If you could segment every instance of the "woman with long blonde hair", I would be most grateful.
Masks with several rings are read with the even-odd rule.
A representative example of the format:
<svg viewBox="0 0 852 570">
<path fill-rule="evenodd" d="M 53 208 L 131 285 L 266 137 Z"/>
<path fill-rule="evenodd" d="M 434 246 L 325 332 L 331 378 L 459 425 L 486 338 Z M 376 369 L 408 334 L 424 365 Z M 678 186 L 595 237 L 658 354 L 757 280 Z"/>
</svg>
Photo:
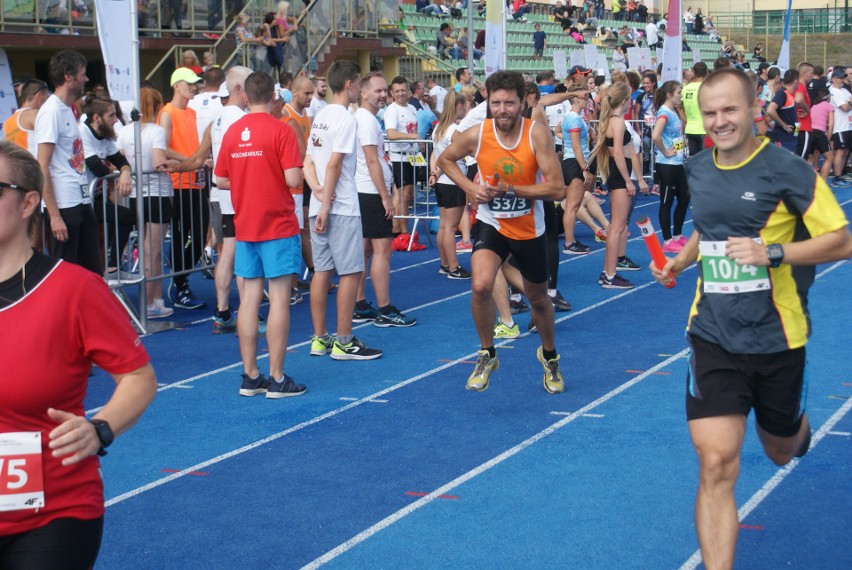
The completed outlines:
<svg viewBox="0 0 852 570">
<path fill-rule="evenodd" d="M 630 178 L 630 160 L 632 156 L 631 136 L 625 127 L 624 114 L 632 103 L 630 88 L 626 83 L 618 82 L 612 85 L 602 97 L 597 142 L 591 154 L 591 162 L 587 169 L 592 171 L 596 164 L 597 173 L 608 187 L 611 200 L 611 219 L 606 241 L 604 269 L 597 282 L 603 287 L 609 289 L 629 289 L 633 287 L 632 283 L 617 273 L 618 269 L 627 270 L 640 269 L 625 256 L 619 257 L 619 253 L 625 250 L 627 235 L 627 220 L 637 188 Z"/>
<path fill-rule="evenodd" d="M 469 108 L 466 98 L 450 89 L 444 101 L 444 107 L 438 122 L 433 131 L 432 138 L 434 142 L 432 155 L 430 160 L 431 168 L 429 184 L 434 187 L 440 213 L 438 234 L 437 238 L 440 260 L 439 274 L 445 275 L 450 279 L 470 279 L 470 273 L 459 264 L 456 249 L 455 232 L 464 213 L 467 202 L 467 196 L 451 179 L 438 168 L 437 160 L 441 153 L 449 146 L 457 126 Z M 456 162 L 463 173 L 467 171 L 464 159 Z"/>
</svg>

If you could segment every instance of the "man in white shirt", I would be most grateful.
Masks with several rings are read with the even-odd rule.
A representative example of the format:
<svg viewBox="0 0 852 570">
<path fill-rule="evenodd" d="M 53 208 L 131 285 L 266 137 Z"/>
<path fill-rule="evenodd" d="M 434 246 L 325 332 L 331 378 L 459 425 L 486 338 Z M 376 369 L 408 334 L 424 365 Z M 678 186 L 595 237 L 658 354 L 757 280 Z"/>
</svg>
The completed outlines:
<svg viewBox="0 0 852 570">
<path fill-rule="evenodd" d="M 846 77 L 846 69 L 839 66 L 833 70 L 831 77 L 831 85 L 829 89 L 832 107 L 834 108 L 834 133 L 832 137 L 834 152 L 834 171 L 835 175 L 833 183 L 837 184 L 843 173 L 843 169 L 852 148 L 852 94 L 844 88 Z"/>
<path fill-rule="evenodd" d="M 413 106 L 408 103 L 409 95 L 408 82 L 406 78 L 399 76 L 391 80 L 391 94 L 393 101 L 385 110 L 384 121 L 388 139 L 391 141 L 389 147 L 395 186 L 394 202 L 397 215 L 406 215 L 413 196 L 413 187 L 415 180 L 414 162 L 420 159 L 420 149 L 418 143 L 407 143 L 398 141 L 419 140 L 417 115 Z M 407 221 L 403 219 L 394 219 L 394 234 L 407 232 Z"/>
<path fill-rule="evenodd" d="M 315 90 L 307 112 L 310 117 L 314 117 L 321 109 L 327 105 L 326 97 L 327 93 L 327 83 L 325 78 L 317 77 L 312 81 L 314 82 Z"/>
<path fill-rule="evenodd" d="M 49 66 L 49 76 L 55 87 L 55 91 L 42 106 L 36 119 L 35 130 L 38 145 L 37 158 L 44 176 L 43 198 L 47 212 L 51 255 L 82 266 L 100 275 L 103 271 L 99 254 L 98 227 L 88 190 L 88 181 L 85 175 L 85 159 L 83 145 L 73 109 L 74 101 L 82 95 L 88 78 L 86 74 L 86 59 L 78 52 L 71 50 L 62 50 L 52 57 Z"/>
<path fill-rule="evenodd" d="M 320 356 L 331 353 L 331 358 L 337 360 L 372 360 L 380 357 L 383 351 L 369 348 L 352 334 L 352 318 L 359 284 L 364 267 L 363 236 L 357 190 L 355 181 L 357 134 L 356 120 L 347 108 L 358 99 L 360 88 L 360 67 L 352 61 L 336 60 L 328 71 L 328 82 L 332 91 L 332 102 L 318 112 L 311 126 L 304 172 L 312 191 L 310 207 L 311 238 L 315 272 L 311 282 L 311 313 L 314 331 L 311 347 L 311 355 Z M 329 335 L 326 322 L 328 292 L 332 275 L 336 270 L 340 277 L 337 298 L 337 330 L 334 338 Z"/>
<path fill-rule="evenodd" d="M 655 19 L 656 18 L 652 18 L 650 22 L 646 26 L 646 40 L 649 48 L 654 49 L 658 47 L 659 40 L 658 29 Z"/>
<path fill-rule="evenodd" d="M 205 87 L 194 97 L 186 105 L 195 111 L 198 136 L 199 141 L 203 139 L 204 133 L 214 118 L 221 110 L 223 105 L 218 94 L 219 88 L 225 81 L 225 75 L 221 68 L 215 67 L 207 70 L 202 75 Z"/>
<path fill-rule="evenodd" d="M 355 176 L 362 222 L 365 264 L 370 262 L 370 273 L 378 308 L 372 307 L 366 300 L 366 271 L 362 272 L 353 318 L 355 322 L 372 322 L 379 327 L 409 327 L 417 321 L 405 315 L 391 304 L 389 291 L 392 232 L 392 222 L 395 211 L 391 191 L 393 180 L 389 158 L 385 151 L 385 136 L 376 117 L 377 111 L 387 103 L 388 84 L 380 72 L 372 72 L 361 80 L 361 106 L 355 113 L 358 132 L 357 159 Z"/>
<path fill-rule="evenodd" d="M 433 104 L 434 110 L 439 115 L 443 110 L 444 100 L 447 94 L 447 90 L 443 87 L 435 82 L 434 78 L 430 76 L 426 78 L 426 88 Z"/>
</svg>

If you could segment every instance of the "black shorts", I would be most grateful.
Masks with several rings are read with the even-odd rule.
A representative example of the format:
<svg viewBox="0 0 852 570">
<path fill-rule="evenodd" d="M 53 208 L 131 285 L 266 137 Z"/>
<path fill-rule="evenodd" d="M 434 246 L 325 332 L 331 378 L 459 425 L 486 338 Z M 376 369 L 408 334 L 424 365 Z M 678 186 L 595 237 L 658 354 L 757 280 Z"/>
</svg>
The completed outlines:
<svg viewBox="0 0 852 570">
<path fill-rule="evenodd" d="M 698 153 L 704 150 L 704 141 L 705 135 L 701 134 L 686 134 L 687 143 L 689 156 L 693 156 Z"/>
<path fill-rule="evenodd" d="M 583 170 L 576 158 L 564 158 L 562 161 L 562 169 L 564 180 L 567 187 L 575 179 L 584 181 Z"/>
<path fill-rule="evenodd" d="M 361 221 L 363 237 L 366 239 L 376 239 L 393 238 L 392 219 L 388 219 L 385 214 L 385 210 L 381 198 L 378 194 L 374 194 L 358 193 L 358 197 L 361 214 Z"/>
<path fill-rule="evenodd" d="M 103 527 L 103 517 L 91 520 L 81 520 L 73 518 L 59 518 L 31 531 L 12 535 L 0 536 L 0 568 L 12 570 L 23 570 L 35 568 L 62 568 L 83 570 L 93 567 L 100 549 Z"/>
<path fill-rule="evenodd" d="M 819 154 L 824 155 L 831 150 L 829 140 L 825 132 L 826 131 L 812 130 L 813 138 L 813 149 L 817 151 Z"/>
<path fill-rule="evenodd" d="M 687 377 L 686 409 L 688 420 L 735 414 L 747 415 L 754 408 L 757 423 L 767 433 L 780 437 L 790 437 L 798 433 L 801 424 L 806 392 L 804 377 L 806 355 L 804 347 L 771 354 L 736 354 L 728 352 L 720 346 L 693 335 L 687 335 L 692 348 Z"/>
<path fill-rule="evenodd" d="M 223 238 L 235 238 L 234 214 L 222 214 L 222 230 Z"/>
<path fill-rule="evenodd" d="M 310 204 L 310 199 L 312 194 L 312 190 L 306 180 L 303 183 L 303 207 L 308 208 Z"/>
<path fill-rule="evenodd" d="M 395 186 L 401 189 L 405 186 L 413 185 L 415 181 L 415 177 L 414 166 L 407 160 L 408 156 L 404 156 L 405 160 L 398 162 L 391 162 L 391 166 L 393 174 L 394 182 Z"/>
<path fill-rule="evenodd" d="M 466 193 L 456 186 L 457 185 L 438 183 L 435 188 L 436 200 L 439 207 L 444 208 L 454 208 L 466 206 L 467 202 Z"/>
<path fill-rule="evenodd" d="M 834 150 L 848 150 L 852 149 L 852 131 L 844 131 L 840 132 L 835 132 L 832 137 L 833 146 Z"/>
<path fill-rule="evenodd" d="M 609 173 L 606 181 L 606 185 L 609 190 L 626 189 L 627 185 L 626 182 L 618 169 L 615 159 L 612 157 L 609 158 Z M 628 174 L 632 173 L 632 165 L 631 160 L 626 160 Z"/>
<path fill-rule="evenodd" d="M 800 130 L 797 136 L 796 154 L 802 158 L 807 159 L 812 154 L 814 146 L 813 134 L 812 131 L 802 131 Z"/>
<path fill-rule="evenodd" d="M 514 257 L 513 266 L 517 267 L 524 278 L 531 283 L 542 283 L 547 282 L 549 277 L 547 257 L 546 233 L 529 240 L 516 240 L 503 236 L 492 226 L 480 220 L 474 225 L 475 234 L 473 252 L 483 249 L 487 249 L 497 254 L 504 262 L 510 254 Z"/>
<path fill-rule="evenodd" d="M 167 224 L 171 222 L 173 214 L 172 198 L 164 196 L 160 197 L 155 196 L 153 197 L 144 197 L 143 202 L 144 216 L 147 223 Z M 130 199 L 130 209 L 136 212 L 136 199 Z"/>
</svg>

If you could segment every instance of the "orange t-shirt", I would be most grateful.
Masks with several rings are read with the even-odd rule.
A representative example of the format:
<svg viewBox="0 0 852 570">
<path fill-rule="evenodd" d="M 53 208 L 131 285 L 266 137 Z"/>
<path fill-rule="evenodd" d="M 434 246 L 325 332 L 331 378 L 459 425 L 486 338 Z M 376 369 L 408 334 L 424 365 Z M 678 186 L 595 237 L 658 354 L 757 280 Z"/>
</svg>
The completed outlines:
<svg viewBox="0 0 852 570">
<path fill-rule="evenodd" d="M 517 141 L 504 142 L 499 139 L 497 129 L 493 119 L 487 119 L 481 125 L 479 145 L 475 155 L 479 168 L 479 172 L 483 180 L 490 180 L 495 173 L 499 173 L 501 182 L 514 186 L 536 185 L 539 170 L 532 142 L 531 132 L 533 121 L 523 118 Z M 544 232 L 543 208 L 540 201 L 517 197 L 498 197 L 486 204 L 481 204 L 477 212 L 477 219 L 495 227 L 499 233 L 511 239 L 520 240 L 534 239 Z"/>
<path fill-rule="evenodd" d="M 284 107 L 286 114 L 281 119 L 282 122 L 287 123 L 291 119 L 295 121 L 300 130 L 304 141 L 308 140 L 311 127 L 312 119 L 304 109 L 302 115 L 298 114 L 290 104 L 285 104 Z M 303 194 L 303 187 L 296 188 L 290 187 L 291 194 Z"/>
<path fill-rule="evenodd" d="M 192 108 L 180 109 L 171 103 L 167 103 L 159 114 L 168 113 L 171 120 L 171 136 L 169 148 L 187 157 L 192 155 L 199 149 L 199 143 L 196 122 L 196 113 Z M 195 172 L 170 173 L 175 189 L 188 188 L 198 188 Z"/>
</svg>

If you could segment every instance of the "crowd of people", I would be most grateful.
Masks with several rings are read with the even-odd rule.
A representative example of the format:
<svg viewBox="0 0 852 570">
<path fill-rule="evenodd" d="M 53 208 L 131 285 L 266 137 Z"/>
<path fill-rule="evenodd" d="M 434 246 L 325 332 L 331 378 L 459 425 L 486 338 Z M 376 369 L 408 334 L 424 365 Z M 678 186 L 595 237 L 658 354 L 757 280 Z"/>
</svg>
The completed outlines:
<svg viewBox="0 0 852 570">
<path fill-rule="evenodd" d="M 737 527 L 713 522 L 733 516 L 719 485 L 733 493 L 731 465 L 737 463 L 745 416 L 754 404 L 766 453 L 780 465 L 807 452 L 810 430 L 800 402 L 807 322 L 807 273 L 815 263 L 852 256 L 852 239 L 830 187 L 852 186 L 848 161 L 852 140 L 852 67 L 835 66 L 825 79 L 824 70 L 805 62 L 787 71 L 761 63 L 757 72 L 736 69 L 728 56 L 685 70 L 683 81 L 659 81 L 659 70 L 612 70 L 607 78 L 575 65 L 561 82 L 549 71 L 530 79 L 516 72 L 498 71 L 479 85 L 468 68 L 457 69 L 453 86 L 364 70 L 351 61 L 335 60 L 325 77 L 310 77 L 237 65 L 226 70 L 189 58 L 170 75 L 170 100 L 146 82 L 139 92 L 141 150 L 120 106 L 102 88 L 86 91 L 85 58 L 67 49 L 50 60 L 51 93 L 42 79 L 24 78 L 16 84 L 22 108 L 3 125 L 8 142 L 0 146 L 0 214 L 9 218 L 0 235 L 0 319 L 40 283 L 85 278 L 98 298 L 109 297 L 104 280 L 121 285 L 145 280 L 148 319 L 165 318 L 177 307 L 195 311 L 207 305 L 189 286 L 197 265 L 215 264 L 216 303 L 211 326 L 214 334 L 238 333 L 243 365 L 239 395 L 276 399 L 303 395 L 308 389 L 285 371 L 291 308 L 310 289 L 311 356 L 360 361 L 380 359 L 383 350 L 367 346 L 353 334 L 353 323 L 371 322 L 378 327 L 410 327 L 417 322 L 392 304 L 390 272 L 393 239 L 409 231 L 407 215 L 418 188 L 434 192 L 438 210 L 439 276 L 471 283 L 471 310 L 481 349 L 465 387 L 482 393 L 500 364 L 494 340 L 521 336 L 513 315 L 530 310 L 529 330 L 539 334 L 543 389 L 552 395 L 565 391 L 553 315 L 572 307 L 557 288 L 560 255 L 588 255 L 592 248 L 576 239 L 575 224 L 584 222 L 606 250 L 596 282 L 603 289 L 626 290 L 635 287 L 623 274 L 643 269 L 628 256 L 629 227 L 637 194 L 658 195 L 663 251 L 676 256 L 651 272 L 663 284 L 701 257 L 701 279 L 689 333 L 697 364 L 686 408 L 703 475 L 697 503 L 698 536 L 707 562 L 731 556 Z M 113 374 L 118 386 L 112 400 L 91 423 L 81 418 L 83 400 L 44 398 L 51 411 L 0 425 L 5 432 L 42 429 L 44 446 L 66 449 L 65 433 L 76 433 L 75 462 L 100 451 L 140 416 L 152 394 L 153 371 L 115 301 L 96 312 L 75 314 L 92 331 L 75 363 L 75 382 L 85 384 L 89 341 L 114 324 L 113 347 L 92 360 Z M 785 355 L 795 373 L 764 371 L 782 377 L 791 396 L 779 404 L 751 401 L 751 380 L 731 384 L 746 394 L 735 407 L 712 379 L 720 367 L 753 352 Z M 127 273 L 123 264 L 138 199 L 144 212 L 145 275 Z M 7 535 L 25 535 L 40 525 L 0 519 L 0 563 L 7 557 Z M 167 234 L 172 246 L 171 284 L 164 293 L 162 252 Z M 257 368 L 258 336 L 265 333 L 269 347 L 269 373 Z M 743 318 L 755 321 L 744 333 L 731 316 L 743 310 L 742 293 L 754 293 Z M 336 322 L 330 328 L 326 317 L 331 292 L 336 292 Z M 93 179 L 112 178 L 99 196 L 88 195 Z M 683 230 L 691 204 L 696 231 L 689 238 Z M 794 228 L 803 221 L 811 237 L 794 241 Z M 103 510 L 83 507 L 80 517 L 98 520 Z M 92 540 L 100 534 L 100 523 L 79 531 Z M 229 306 L 235 276 L 240 308 Z M 99 223 L 111 228 L 101 252 Z M 266 321 L 259 317 L 264 296 L 270 304 Z M 774 288 L 790 298 L 777 300 L 766 289 Z M 732 280 L 728 272 L 732 259 L 740 269 Z M 368 271 L 376 305 L 368 301 Z M 609 200 L 609 220 L 599 205 Z M 467 269 L 460 256 L 472 253 Z M 96 298 L 80 298 L 87 308 Z"/>
</svg>

